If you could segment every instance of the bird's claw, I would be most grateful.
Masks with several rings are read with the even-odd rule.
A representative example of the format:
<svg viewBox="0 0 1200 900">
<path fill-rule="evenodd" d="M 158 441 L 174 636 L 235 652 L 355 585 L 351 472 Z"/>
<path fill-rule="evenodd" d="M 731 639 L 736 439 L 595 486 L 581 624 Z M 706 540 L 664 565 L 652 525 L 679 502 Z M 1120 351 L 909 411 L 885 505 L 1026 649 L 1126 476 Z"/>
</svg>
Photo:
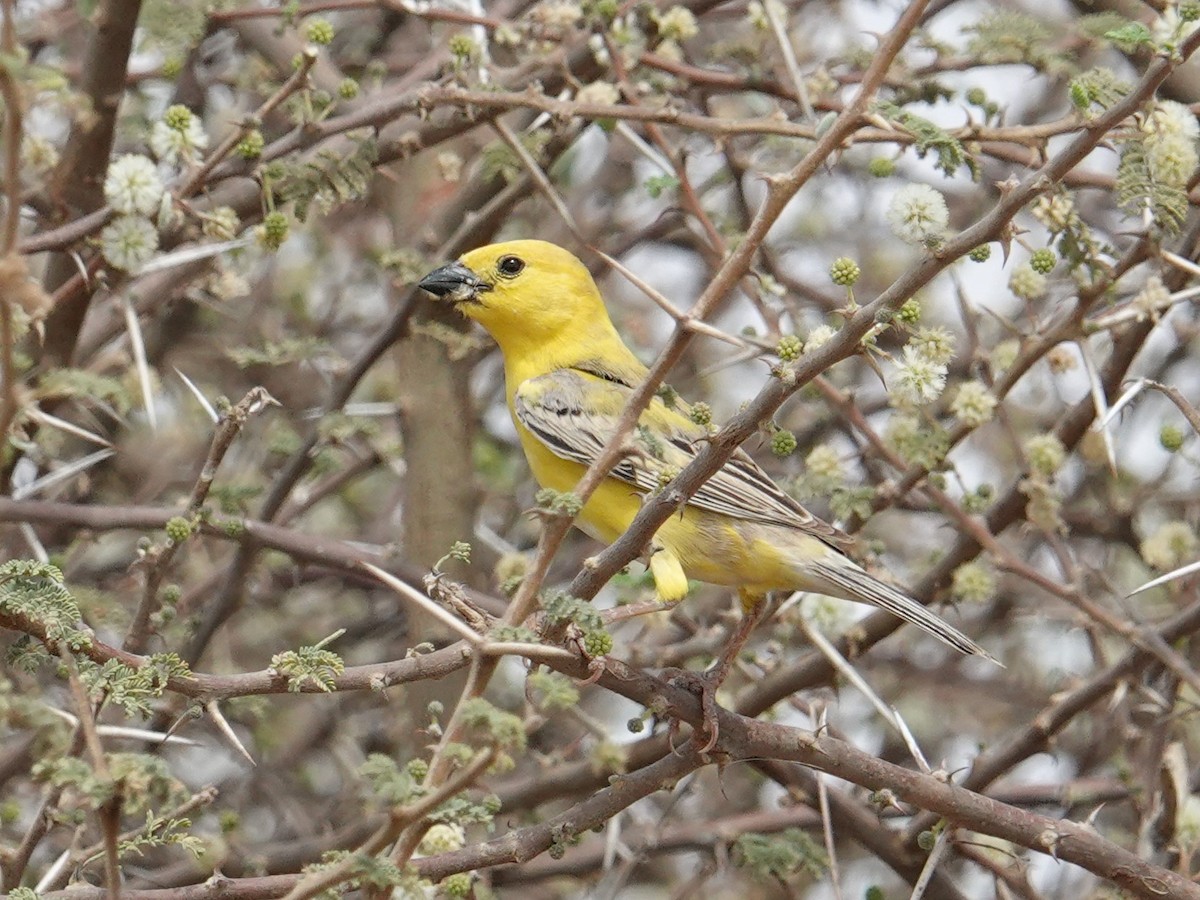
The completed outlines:
<svg viewBox="0 0 1200 900">
<path fill-rule="evenodd" d="M 668 684 L 685 689 L 699 698 L 701 706 L 703 730 L 696 730 L 694 738 L 698 738 L 701 734 L 707 735 L 704 744 L 698 747 L 699 754 L 708 754 L 716 747 L 719 737 L 719 710 L 716 695 L 720 682 L 710 677 L 709 673 L 697 673 L 680 669 L 669 669 L 664 671 Z M 672 739 L 677 732 L 679 720 L 673 718 L 670 724 L 670 734 Z"/>
</svg>

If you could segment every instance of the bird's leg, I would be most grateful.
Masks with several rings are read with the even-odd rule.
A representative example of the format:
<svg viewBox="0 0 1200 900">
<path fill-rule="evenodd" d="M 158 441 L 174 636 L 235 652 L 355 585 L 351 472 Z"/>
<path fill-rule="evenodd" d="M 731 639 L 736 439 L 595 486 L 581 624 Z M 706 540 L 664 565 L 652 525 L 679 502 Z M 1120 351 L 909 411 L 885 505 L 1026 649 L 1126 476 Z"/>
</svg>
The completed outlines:
<svg viewBox="0 0 1200 900">
<path fill-rule="evenodd" d="M 753 630 L 761 620 L 766 609 L 765 597 L 742 590 L 739 593 L 743 614 L 742 620 L 729 639 L 715 663 L 701 675 L 685 678 L 684 686 L 699 694 L 705 733 L 709 735 L 699 752 L 704 753 L 711 751 L 716 744 L 719 736 L 718 708 L 716 695 Z"/>
</svg>

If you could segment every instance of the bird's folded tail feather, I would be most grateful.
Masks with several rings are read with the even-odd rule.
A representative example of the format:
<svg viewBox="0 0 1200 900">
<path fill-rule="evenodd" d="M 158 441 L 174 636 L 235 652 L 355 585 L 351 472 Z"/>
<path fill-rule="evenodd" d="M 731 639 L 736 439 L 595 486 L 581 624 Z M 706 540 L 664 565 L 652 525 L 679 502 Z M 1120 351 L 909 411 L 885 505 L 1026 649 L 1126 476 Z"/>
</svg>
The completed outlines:
<svg viewBox="0 0 1200 900">
<path fill-rule="evenodd" d="M 833 595 L 876 606 L 922 629 L 962 653 L 981 656 L 1001 665 L 994 657 L 968 637 L 923 605 L 857 567 L 849 565 L 833 565 L 817 562 L 808 567 L 808 574 L 816 580 L 828 583 Z"/>
</svg>

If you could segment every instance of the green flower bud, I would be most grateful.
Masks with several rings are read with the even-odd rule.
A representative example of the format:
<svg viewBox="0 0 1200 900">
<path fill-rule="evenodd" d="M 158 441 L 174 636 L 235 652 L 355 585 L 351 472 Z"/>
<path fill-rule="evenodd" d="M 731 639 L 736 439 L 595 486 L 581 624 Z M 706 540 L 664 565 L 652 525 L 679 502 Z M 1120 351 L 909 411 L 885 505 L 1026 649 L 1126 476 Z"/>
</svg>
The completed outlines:
<svg viewBox="0 0 1200 900">
<path fill-rule="evenodd" d="M 830 275 L 832 282 L 840 286 L 850 287 L 855 284 L 861 275 L 861 269 L 855 261 L 847 257 L 840 257 L 833 262 L 830 269 Z"/>
<path fill-rule="evenodd" d="M 192 526 L 189 520 L 183 517 L 178 516 L 170 518 L 165 525 L 165 530 L 169 539 L 174 544 L 182 544 L 192 533 Z"/>
<path fill-rule="evenodd" d="M 277 250 L 288 237 L 290 226 L 287 216 L 283 212 L 273 211 L 265 215 L 261 224 L 256 231 L 256 236 L 260 244 L 270 250 Z"/>
<path fill-rule="evenodd" d="M 1057 257 L 1053 250 L 1046 248 L 1042 248 L 1035 251 L 1031 256 L 1029 263 L 1035 272 L 1044 275 L 1049 274 L 1054 268 L 1057 263 Z"/>
<path fill-rule="evenodd" d="M 468 897 L 472 889 L 472 877 L 470 873 L 462 872 L 450 875 L 444 878 L 439 885 L 446 895 L 450 897 Z"/>
<path fill-rule="evenodd" d="M 335 35 L 335 30 L 332 24 L 328 20 L 321 18 L 316 18 L 309 20 L 306 26 L 306 39 L 311 43 L 319 45 L 327 45 L 331 43 Z"/>
<path fill-rule="evenodd" d="M 1161 427 L 1159 437 L 1160 445 L 1168 451 L 1173 453 L 1181 449 L 1184 439 L 1184 433 L 1180 428 L 1172 424 L 1165 424 Z"/>
<path fill-rule="evenodd" d="M 1054 434 L 1042 434 L 1029 438 L 1023 446 L 1030 463 L 1031 470 L 1042 475 L 1051 475 L 1059 469 L 1065 461 L 1066 451 L 1060 440 Z"/>
<path fill-rule="evenodd" d="M 606 655 L 612 651 L 614 644 L 612 636 L 604 631 L 594 631 L 587 633 L 584 637 L 584 650 L 590 657 L 594 658 Z"/>
<path fill-rule="evenodd" d="M 871 176 L 878 178 L 883 178 L 891 176 L 895 171 L 895 163 L 892 159 L 884 157 L 875 157 L 870 162 L 868 166 L 868 171 Z"/>
<path fill-rule="evenodd" d="M 697 424 L 705 426 L 712 424 L 712 411 L 710 405 L 701 401 L 691 405 L 690 414 L 691 420 Z"/>
<path fill-rule="evenodd" d="M 265 146 L 265 140 L 263 134 L 257 129 L 252 129 L 246 133 L 236 147 L 236 151 L 238 155 L 247 160 L 256 159 L 260 157 Z"/>
<path fill-rule="evenodd" d="M 793 361 L 799 358 L 803 349 L 803 344 L 799 337 L 792 335 L 786 335 L 780 338 L 776 350 L 776 354 L 782 361 L 789 362 Z"/>
<path fill-rule="evenodd" d="M 781 457 L 787 456 L 794 452 L 797 446 L 797 441 L 795 436 L 792 432 L 785 429 L 780 429 L 773 434 L 771 442 L 771 449 L 774 454 Z"/>
<path fill-rule="evenodd" d="M 189 108 L 181 104 L 176 104 L 169 107 L 164 114 L 163 121 L 168 127 L 175 131 L 184 132 L 191 126 L 194 115 Z"/>
</svg>

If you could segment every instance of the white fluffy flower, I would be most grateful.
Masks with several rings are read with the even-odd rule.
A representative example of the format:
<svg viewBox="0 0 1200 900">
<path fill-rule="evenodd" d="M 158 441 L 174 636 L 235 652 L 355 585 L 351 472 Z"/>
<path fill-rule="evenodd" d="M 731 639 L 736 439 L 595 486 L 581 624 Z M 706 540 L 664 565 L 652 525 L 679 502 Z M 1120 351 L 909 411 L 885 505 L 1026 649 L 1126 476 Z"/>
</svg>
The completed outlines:
<svg viewBox="0 0 1200 900">
<path fill-rule="evenodd" d="M 573 27 L 583 19 L 583 12 L 580 5 L 570 0 L 552 0 L 539 6 L 533 11 L 532 16 L 541 24 L 551 29 L 558 30 L 565 30 Z"/>
<path fill-rule="evenodd" d="M 143 155 L 127 154 L 120 157 L 109 166 L 104 183 L 105 198 L 114 211 L 121 215 L 152 215 L 157 212 L 165 190 L 154 163 Z"/>
<path fill-rule="evenodd" d="M 952 414 L 961 422 L 970 427 L 981 426 L 993 417 L 997 401 L 986 385 L 979 381 L 969 381 L 961 384 L 950 406 Z"/>
<path fill-rule="evenodd" d="M 1168 5 L 1160 17 L 1153 22 L 1151 29 L 1155 42 L 1160 45 L 1174 46 L 1186 38 L 1200 26 L 1200 21 L 1184 22 L 1180 16 L 1177 8 L 1173 5 Z"/>
<path fill-rule="evenodd" d="M 1049 282 L 1046 276 L 1036 271 L 1029 262 L 1025 262 L 1015 267 L 1009 279 L 1009 288 L 1015 296 L 1028 301 L 1033 301 L 1041 299 L 1047 294 L 1049 287 Z"/>
<path fill-rule="evenodd" d="M 583 103 L 614 105 L 620 102 L 620 93 L 617 87 L 610 83 L 602 81 L 595 81 L 579 89 L 576 95 L 576 102 Z"/>
<path fill-rule="evenodd" d="M 437 823 L 429 828 L 419 846 L 419 851 L 422 855 L 427 856 L 456 851 L 465 845 L 465 832 L 460 825 L 453 823 Z"/>
<path fill-rule="evenodd" d="M 1200 162 L 1194 140 L 1182 134 L 1174 133 L 1161 133 L 1156 135 L 1148 135 L 1145 140 L 1146 156 L 1151 174 L 1157 182 L 1183 189 Z"/>
<path fill-rule="evenodd" d="M 910 184 L 901 188 L 894 194 L 887 212 L 887 218 L 894 234 L 908 243 L 921 244 L 942 239 L 949 223 L 949 213 L 943 194 L 926 184 Z"/>
<path fill-rule="evenodd" d="M 149 141 L 151 149 L 161 161 L 173 165 L 183 162 L 190 163 L 197 159 L 200 152 L 208 146 L 208 138 L 198 117 L 192 116 L 183 129 L 174 127 L 163 121 L 156 122 L 152 129 Z"/>
<path fill-rule="evenodd" d="M 59 161 L 59 153 L 54 144 L 47 138 L 27 132 L 22 138 L 21 155 L 22 166 L 37 175 L 45 175 L 55 168 Z"/>
<path fill-rule="evenodd" d="M 1064 231 L 1076 223 L 1078 219 L 1078 215 L 1074 208 L 1073 201 L 1069 195 L 1063 194 L 1054 194 L 1040 196 L 1033 206 L 1031 211 L 1034 217 L 1051 231 L 1056 233 Z"/>
<path fill-rule="evenodd" d="M 1138 311 L 1139 321 L 1148 318 L 1157 321 L 1161 313 L 1171 305 L 1170 293 L 1160 278 L 1156 275 L 1151 275 L 1133 300 L 1133 305 Z"/>
<path fill-rule="evenodd" d="M 653 14 L 655 20 L 658 26 L 660 35 L 666 40 L 677 41 L 689 39 L 695 36 L 698 32 L 698 25 L 694 14 L 684 6 L 676 6 L 664 12 Z"/>
<path fill-rule="evenodd" d="M 804 342 L 804 352 L 814 352 L 826 343 L 837 333 L 835 329 L 827 325 L 819 325 L 810 332 L 807 338 Z"/>
<path fill-rule="evenodd" d="M 114 267 L 134 274 L 152 258 L 159 244 L 157 231 L 151 222 L 142 217 L 126 215 L 116 218 L 100 232 L 101 251 L 105 259 Z"/>
<path fill-rule="evenodd" d="M 898 365 L 894 380 L 893 398 L 903 404 L 921 405 L 935 400 L 942 392 L 946 384 L 947 366 L 931 360 L 911 345 L 907 345 L 903 348 L 904 362 Z"/>
<path fill-rule="evenodd" d="M 954 358 L 955 338 L 946 328 L 938 326 L 920 328 L 913 336 L 909 343 L 915 350 L 928 359 L 936 363 L 948 364 Z"/>
<path fill-rule="evenodd" d="M 1142 541 L 1139 546 L 1140 554 L 1147 564 L 1159 570 L 1168 570 L 1193 561 L 1200 550 L 1200 542 L 1194 529 L 1184 521 L 1172 521 L 1164 524 Z"/>
<path fill-rule="evenodd" d="M 1163 135 L 1170 134 L 1180 135 L 1194 141 L 1200 139 L 1200 123 L 1187 105 L 1175 101 L 1161 100 L 1155 103 L 1144 129 Z"/>
</svg>

